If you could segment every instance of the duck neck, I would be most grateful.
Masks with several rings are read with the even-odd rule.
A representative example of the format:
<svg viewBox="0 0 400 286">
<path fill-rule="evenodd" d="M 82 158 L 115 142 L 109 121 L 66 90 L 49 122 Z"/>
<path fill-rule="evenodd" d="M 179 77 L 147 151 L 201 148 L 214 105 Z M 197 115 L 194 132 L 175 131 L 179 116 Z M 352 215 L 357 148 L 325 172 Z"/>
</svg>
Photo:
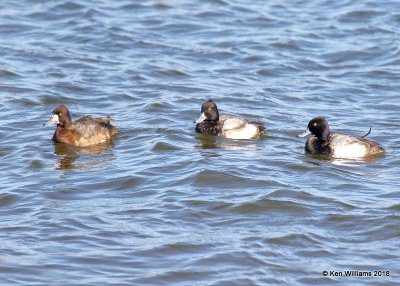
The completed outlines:
<svg viewBox="0 0 400 286">
<path fill-rule="evenodd" d="M 321 143 L 322 146 L 324 146 L 328 145 L 331 141 L 332 134 L 329 132 L 326 137 L 327 138 L 318 138 Z"/>
<path fill-rule="evenodd" d="M 64 128 L 69 128 L 72 124 L 71 120 L 69 117 L 67 118 L 66 119 L 62 121 L 57 124 L 57 127 Z"/>
<path fill-rule="evenodd" d="M 219 120 L 217 119 L 215 120 L 211 120 L 207 121 L 209 124 L 214 126 L 218 124 Z"/>
</svg>

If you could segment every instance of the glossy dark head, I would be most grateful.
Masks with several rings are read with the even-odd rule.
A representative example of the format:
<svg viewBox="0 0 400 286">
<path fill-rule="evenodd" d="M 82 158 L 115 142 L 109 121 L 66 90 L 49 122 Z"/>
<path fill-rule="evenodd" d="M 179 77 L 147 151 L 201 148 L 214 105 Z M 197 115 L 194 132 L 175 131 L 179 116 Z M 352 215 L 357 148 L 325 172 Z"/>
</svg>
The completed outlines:
<svg viewBox="0 0 400 286">
<path fill-rule="evenodd" d="M 68 110 L 65 105 L 60 105 L 54 109 L 50 118 L 50 119 L 43 125 L 48 126 L 55 124 L 58 126 L 63 127 L 69 127 L 71 124 L 71 118 L 70 114 Z"/>
<path fill-rule="evenodd" d="M 218 121 L 219 119 L 219 114 L 218 109 L 215 103 L 211 100 L 206 100 L 208 101 L 203 102 L 201 109 L 201 114 L 199 118 L 195 121 L 196 124 L 200 123 L 204 121 Z"/>
<path fill-rule="evenodd" d="M 300 137 L 304 137 L 311 134 L 315 135 L 318 139 L 324 141 L 328 140 L 328 139 L 330 135 L 330 129 L 328 123 L 324 117 L 316 117 L 311 120 L 308 124 L 308 126 L 305 132 L 301 134 L 297 135 Z"/>
</svg>

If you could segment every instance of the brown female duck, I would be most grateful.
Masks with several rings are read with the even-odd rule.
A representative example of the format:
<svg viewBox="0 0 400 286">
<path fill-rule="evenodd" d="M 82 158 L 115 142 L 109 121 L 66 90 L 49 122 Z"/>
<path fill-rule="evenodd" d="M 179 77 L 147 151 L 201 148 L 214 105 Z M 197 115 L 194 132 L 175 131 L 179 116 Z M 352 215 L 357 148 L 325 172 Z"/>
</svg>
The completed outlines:
<svg viewBox="0 0 400 286">
<path fill-rule="evenodd" d="M 118 132 L 117 128 L 110 124 L 111 117 L 99 118 L 95 118 L 91 116 L 85 116 L 73 122 L 72 123 L 70 114 L 66 106 L 60 105 L 54 109 L 50 118 L 44 125 L 49 126 L 53 124 L 58 125 L 52 139 L 56 142 L 82 147 L 90 146 L 105 142 Z"/>
</svg>

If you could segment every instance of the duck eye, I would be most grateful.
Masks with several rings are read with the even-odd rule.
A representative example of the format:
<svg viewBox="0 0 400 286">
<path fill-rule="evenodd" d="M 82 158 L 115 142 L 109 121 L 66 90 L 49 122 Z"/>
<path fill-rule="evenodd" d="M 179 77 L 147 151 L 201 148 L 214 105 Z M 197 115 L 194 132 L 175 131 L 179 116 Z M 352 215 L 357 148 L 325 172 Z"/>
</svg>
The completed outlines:
<svg viewBox="0 0 400 286">
<path fill-rule="evenodd" d="M 313 127 L 316 127 L 318 124 L 317 123 L 313 123 Z"/>
<path fill-rule="evenodd" d="M 58 115 L 61 117 L 62 115 L 61 111 Z"/>
<path fill-rule="evenodd" d="M 208 110 L 208 111 L 212 111 L 213 109 L 213 107 L 209 107 Z"/>
</svg>

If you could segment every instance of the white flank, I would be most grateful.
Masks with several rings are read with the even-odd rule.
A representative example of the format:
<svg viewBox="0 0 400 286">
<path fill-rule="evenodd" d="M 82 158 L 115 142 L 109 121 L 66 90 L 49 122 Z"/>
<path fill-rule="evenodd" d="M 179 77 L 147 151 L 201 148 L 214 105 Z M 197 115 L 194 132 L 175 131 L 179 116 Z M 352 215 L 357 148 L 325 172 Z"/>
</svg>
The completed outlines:
<svg viewBox="0 0 400 286">
<path fill-rule="evenodd" d="M 363 144 L 356 138 L 352 136 L 350 136 L 339 134 L 335 134 L 332 139 L 331 143 L 330 144 L 333 148 L 334 149 L 334 153 L 332 157 L 337 158 L 361 158 L 366 156 L 366 152 L 367 150 L 364 144 Z"/>
<path fill-rule="evenodd" d="M 248 124 L 246 123 L 242 128 L 238 129 L 228 130 L 224 131 L 224 135 L 226 138 L 235 139 L 250 139 L 254 137 L 258 134 L 258 127 L 252 124 Z"/>
<path fill-rule="evenodd" d="M 352 145 L 344 146 L 338 146 L 334 148 L 334 152 L 333 157 L 336 158 L 361 158 L 366 156 L 366 147 L 359 144 L 350 144 Z"/>
</svg>

